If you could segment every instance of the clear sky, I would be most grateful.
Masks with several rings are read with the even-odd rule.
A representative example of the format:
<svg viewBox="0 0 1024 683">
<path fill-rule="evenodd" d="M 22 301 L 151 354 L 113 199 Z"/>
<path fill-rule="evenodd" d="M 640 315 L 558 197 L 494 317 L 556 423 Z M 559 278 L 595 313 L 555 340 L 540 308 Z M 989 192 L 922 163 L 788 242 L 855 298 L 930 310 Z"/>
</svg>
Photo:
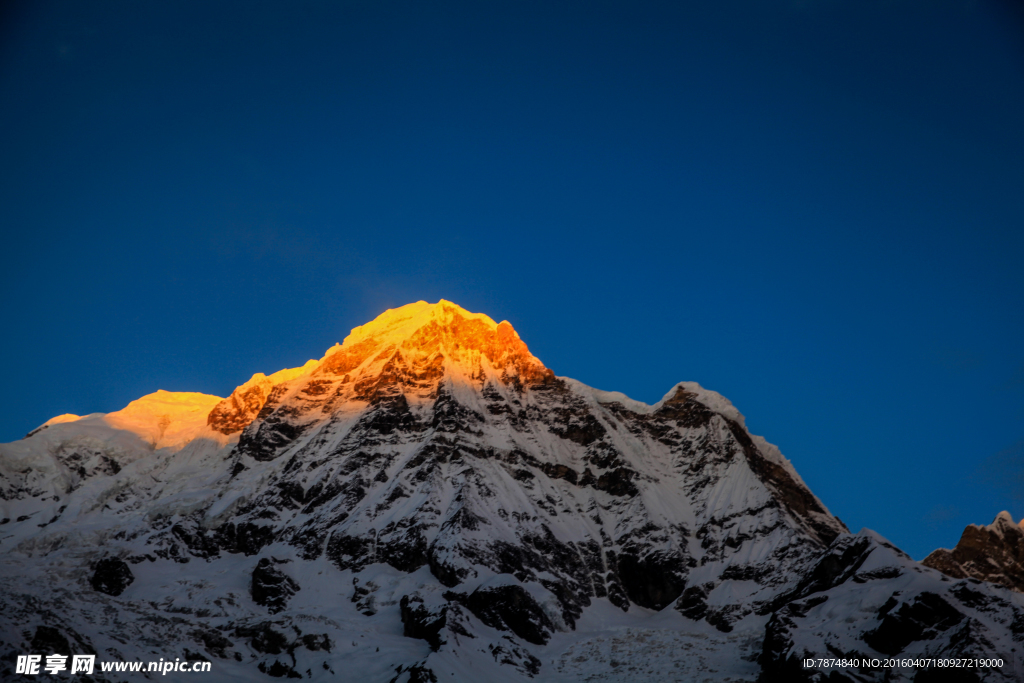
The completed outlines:
<svg viewBox="0 0 1024 683">
<path fill-rule="evenodd" d="M 513 324 L 536 355 L 558 374 L 654 403 L 677 381 L 694 380 L 731 398 L 756 433 L 779 445 L 817 495 L 853 529 L 873 527 L 919 559 L 936 546 L 952 546 L 967 523 L 989 523 L 1002 508 L 1024 516 L 1024 19 L 1019 3 L 975 0 L 809 0 L 697 2 L 218 2 L 8 2 L 0 12 L 0 340 L 5 388 L 0 394 L 0 441 L 12 441 L 57 413 L 109 412 L 158 389 L 226 394 L 252 374 L 300 365 L 388 307 L 440 297 Z"/>
</svg>

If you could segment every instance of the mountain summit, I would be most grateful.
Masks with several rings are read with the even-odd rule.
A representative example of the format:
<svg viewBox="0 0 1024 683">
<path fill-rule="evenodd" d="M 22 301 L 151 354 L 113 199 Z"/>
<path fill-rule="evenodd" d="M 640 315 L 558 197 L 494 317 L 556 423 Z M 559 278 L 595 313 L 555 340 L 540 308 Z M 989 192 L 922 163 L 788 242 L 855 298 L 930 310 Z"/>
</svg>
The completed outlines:
<svg viewBox="0 0 1024 683">
<path fill-rule="evenodd" d="M 353 379 L 376 373 L 395 380 L 428 381 L 446 375 L 479 380 L 494 376 L 504 383 L 531 384 L 553 378 L 553 373 L 531 354 L 507 320 L 497 324 L 486 315 L 471 313 L 448 301 L 442 300 L 435 304 L 419 302 L 387 311 L 368 324 L 355 328 L 339 347 L 329 350 L 319 370 L 321 374 L 343 375 L 362 369 Z"/>
<path fill-rule="evenodd" d="M 309 362 L 301 368 L 283 370 L 268 377 L 260 373 L 239 388 L 209 415 L 209 424 L 216 430 L 228 435 L 239 431 L 256 417 L 276 386 L 303 376 L 312 375 L 304 390 L 309 397 L 330 394 L 325 410 L 337 404 L 372 400 L 382 392 L 401 392 L 411 397 L 429 398 L 443 378 L 462 384 L 493 378 L 506 385 L 522 386 L 554 379 L 554 374 L 532 355 L 508 322 L 496 323 L 486 315 L 471 313 L 448 301 L 442 300 L 434 305 L 422 301 L 386 311 L 371 322 L 354 329 L 342 344 L 329 349 L 322 360 Z"/>
<path fill-rule="evenodd" d="M 1002 588 L 951 581 L 919 565 L 871 531 L 854 535 L 815 497 L 777 448 L 746 430 L 743 416 L 727 399 L 692 382 L 676 384 L 653 406 L 557 376 L 530 353 L 511 325 L 442 301 L 403 305 L 352 331 L 342 344 L 298 368 L 254 376 L 225 398 L 157 392 L 129 422 L 115 415 L 61 416 L 20 442 L 0 445 L 2 641 L 21 651 L 54 635 L 116 659 L 149 659 L 154 642 L 188 656 L 212 658 L 225 677 L 292 676 L 335 681 L 335 672 L 375 681 L 598 680 L 818 680 L 800 662 L 830 652 L 1015 658 L 1016 623 L 1024 624 L 1024 598 Z M 882 680 L 880 670 L 832 680 Z"/>
</svg>

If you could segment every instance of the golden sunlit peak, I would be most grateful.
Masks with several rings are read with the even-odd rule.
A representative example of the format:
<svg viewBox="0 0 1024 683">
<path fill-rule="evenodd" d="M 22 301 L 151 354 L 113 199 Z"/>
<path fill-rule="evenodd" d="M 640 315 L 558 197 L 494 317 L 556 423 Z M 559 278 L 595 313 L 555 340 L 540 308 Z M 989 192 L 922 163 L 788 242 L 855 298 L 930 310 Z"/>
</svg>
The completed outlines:
<svg viewBox="0 0 1024 683">
<path fill-rule="evenodd" d="M 81 416 L 69 413 L 56 416 L 46 421 L 42 426 L 49 426 L 53 425 L 80 420 Z"/>
<path fill-rule="evenodd" d="M 393 309 L 389 309 L 370 322 L 353 329 L 341 345 L 347 346 L 368 337 L 402 336 L 404 332 L 411 332 L 434 320 L 443 325 L 456 319 L 475 320 L 480 322 L 491 329 L 496 329 L 498 324 L 486 314 L 473 313 L 450 301 L 442 299 L 433 304 L 423 301 L 419 301 Z"/>
<path fill-rule="evenodd" d="M 107 414 L 107 418 L 116 419 L 136 419 L 147 420 L 155 416 L 169 415 L 174 416 L 182 416 L 198 412 L 205 416 L 211 408 L 223 399 L 219 397 L 195 392 L 170 392 L 163 390 L 157 391 L 130 402 L 124 409 Z"/>
<path fill-rule="evenodd" d="M 485 314 L 471 312 L 449 301 L 442 299 L 434 304 L 421 301 L 386 311 L 367 324 L 354 328 L 341 345 L 329 350 L 318 372 L 344 376 L 358 369 L 360 374 L 381 372 L 392 357 L 401 358 L 400 362 L 416 368 L 433 367 L 429 374 L 452 373 L 481 378 L 483 360 L 501 376 L 507 378 L 517 377 L 526 384 L 546 380 L 554 375 L 529 351 L 509 322 L 497 323 Z M 415 370 L 419 375 L 427 371 Z"/>
</svg>

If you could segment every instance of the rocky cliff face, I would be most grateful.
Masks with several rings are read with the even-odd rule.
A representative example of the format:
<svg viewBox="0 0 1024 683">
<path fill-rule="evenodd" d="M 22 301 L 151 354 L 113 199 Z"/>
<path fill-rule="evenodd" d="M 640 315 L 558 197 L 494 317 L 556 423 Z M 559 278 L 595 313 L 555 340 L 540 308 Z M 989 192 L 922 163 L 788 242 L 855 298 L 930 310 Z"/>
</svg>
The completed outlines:
<svg viewBox="0 0 1024 683">
<path fill-rule="evenodd" d="M 953 550 L 937 549 L 922 561 L 924 565 L 938 570 L 950 577 L 961 579 L 971 577 L 1010 588 L 1018 592 L 1024 592 L 1024 526 L 1024 521 L 1015 524 L 1010 513 L 1003 511 L 989 526 L 971 525 L 965 529 L 959 542 Z"/>
<path fill-rule="evenodd" d="M 1024 601 L 1005 590 L 950 583 L 870 533 L 852 536 L 811 492 L 776 447 L 747 432 L 742 416 L 726 399 L 691 382 L 676 385 L 653 407 L 555 375 L 533 355 L 511 327 L 444 302 L 396 308 L 361 327 L 318 361 L 270 376 L 256 375 L 227 398 L 191 399 L 206 409 L 174 414 L 141 411 L 130 425 L 100 415 L 56 422 L 20 442 L 0 446 L 1 527 L 0 622 L 10 652 L 28 649 L 32 628 L 58 629 L 64 638 L 124 659 L 167 657 L 157 646 L 208 657 L 222 670 L 238 676 L 289 675 L 332 680 L 342 672 L 380 681 L 573 679 L 618 680 L 793 680 L 802 658 L 834 652 L 996 652 L 1013 663 L 1024 620 Z M 116 592 L 93 587 L 98 566 L 117 569 Z M 167 445 L 150 437 L 161 422 L 177 436 Z M 841 680 L 880 680 L 891 671 L 866 671 Z"/>
</svg>

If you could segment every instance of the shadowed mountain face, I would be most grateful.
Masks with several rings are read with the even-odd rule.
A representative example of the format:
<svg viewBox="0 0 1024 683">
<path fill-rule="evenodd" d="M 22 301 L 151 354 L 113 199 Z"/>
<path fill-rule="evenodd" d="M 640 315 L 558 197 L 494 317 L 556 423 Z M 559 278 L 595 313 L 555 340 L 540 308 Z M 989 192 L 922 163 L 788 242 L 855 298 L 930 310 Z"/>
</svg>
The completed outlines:
<svg viewBox="0 0 1024 683">
<path fill-rule="evenodd" d="M 0 494 L 3 500 L 3 641 L 23 655 L 33 628 L 57 628 L 65 639 L 117 657 L 151 659 L 197 652 L 238 676 L 290 675 L 334 681 L 335 672 L 377 680 L 651 679 L 814 680 L 797 662 L 842 647 L 849 653 L 973 652 L 1013 659 L 1024 602 L 1003 589 L 950 581 L 918 565 L 870 531 L 853 537 L 810 491 L 778 449 L 746 431 L 742 415 L 724 398 L 693 383 L 677 384 L 653 407 L 555 375 L 532 355 L 510 325 L 444 302 L 404 305 L 357 329 L 318 361 L 267 376 L 258 373 L 226 399 L 189 394 L 186 409 L 164 410 L 172 398 L 140 398 L 129 422 L 111 415 L 61 416 L 19 443 L 0 445 Z M 38 608 L 60 601 L 67 605 L 58 624 Z"/>
<path fill-rule="evenodd" d="M 1009 513 L 1004 511 L 989 526 L 971 525 L 965 529 L 959 542 L 953 550 L 937 549 L 922 561 L 924 565 L 936 569 L 953 578 L 973 578 L 998 584 L 1024 593 L 1024 528 L 1014 522 Z"/>
</svg>

